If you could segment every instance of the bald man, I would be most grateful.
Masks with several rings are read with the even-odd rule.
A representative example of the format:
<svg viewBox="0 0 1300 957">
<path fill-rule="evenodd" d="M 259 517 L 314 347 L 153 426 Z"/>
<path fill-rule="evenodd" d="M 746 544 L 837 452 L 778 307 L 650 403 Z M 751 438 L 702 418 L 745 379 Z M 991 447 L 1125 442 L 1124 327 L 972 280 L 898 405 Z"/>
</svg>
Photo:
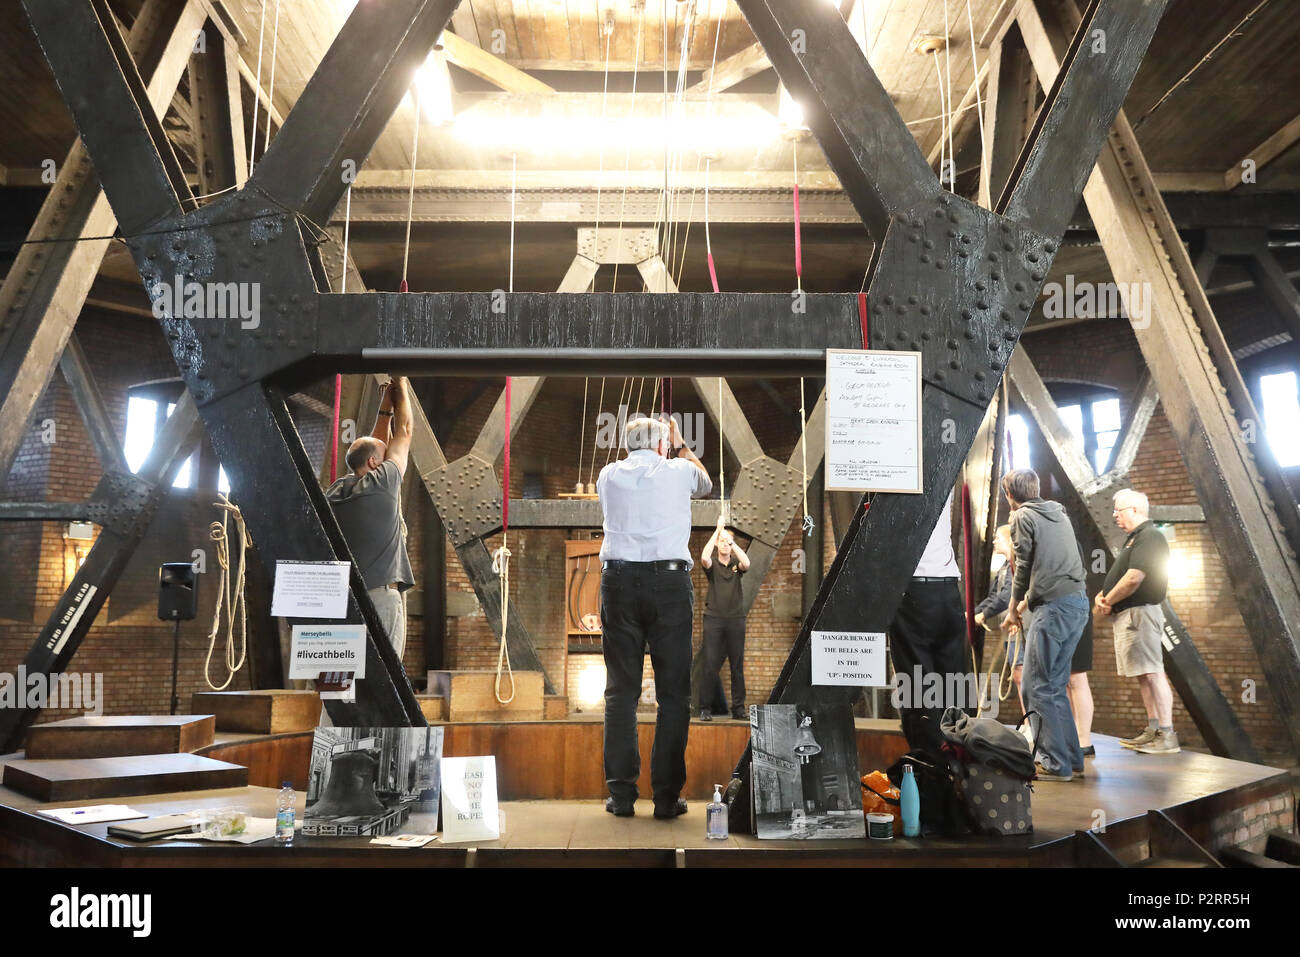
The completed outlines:
<svg viewBox="0 0 1300 957">
<path fill-rule="evenodd" d="M 400 487 L 407 464 L 412 433 L 412 421 L 406 377 L 393 379 L 385 389 L 372 433 L 356 440 L 348 449 L 345 460 L 351 474 L 340 477 L 326 492 L 361 577 L 399 660 L 403 655 L 406 637 L 404 592 L 414 585 L 405 540 L 405 530 L 401 514 Z"/>
<path fill-rule="evenodd" d="M 1165 622 L 1162 606 L 1167 594 L 1168 541 L 1150 519 L 1148 496 L 1130 488 L 1115 493 L 1113 516 L 1116 523 L 1128 535 L 1094 603 L 1099 614 L 1112 617 L 1118 676 L 1137 678 L 1149 725 L 1135 736 L 1121 739 L 1121 746 L 1146 754 L 1173 754 L 1182 750 L 1172 723 L 1173 694 L 1163 665 L 1163 638 Z"/>
</svg>

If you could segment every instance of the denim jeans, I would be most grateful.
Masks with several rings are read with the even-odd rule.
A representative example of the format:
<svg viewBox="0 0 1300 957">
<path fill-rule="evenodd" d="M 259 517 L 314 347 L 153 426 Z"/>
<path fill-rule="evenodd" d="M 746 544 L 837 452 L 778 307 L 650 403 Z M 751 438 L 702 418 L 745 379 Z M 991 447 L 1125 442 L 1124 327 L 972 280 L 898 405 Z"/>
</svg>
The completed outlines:
<svg viewBox="0 0 1300 957">
<path fill-rule="evenodd" d="M 677 799 L 686 780 L 685 751 L 689 732 L 694 591 L 688 570 L 659 570 L 644 562 L 604 569 L 601 580 L 602 649 L 607 672 L 605 696 L 604 765 L 610 795 L 622 801 L 636 801 L 640 768 L 637 728 L 637 703 L 641 695 L 644 657 L 648 649 L 653 667 L 658 711 L 651 760 L 651 787 L 656 804 L 667 804 Z"/>
<path fill-rule="evenodd" d="M 1067 695 L 1072 657 L 1088 620 L 1089 606 L 1084 593 L 1074 593 L 1039 605 L 1034 610 L 1028 624 L 1023 680 L 1023 688 L 1027 708 L 1038 712 L 1041 723 L 1035 737 L 1036 759 L 1049 771 L 1060 772 L 1083 769 L 1084 761 Z"/>
</svg>

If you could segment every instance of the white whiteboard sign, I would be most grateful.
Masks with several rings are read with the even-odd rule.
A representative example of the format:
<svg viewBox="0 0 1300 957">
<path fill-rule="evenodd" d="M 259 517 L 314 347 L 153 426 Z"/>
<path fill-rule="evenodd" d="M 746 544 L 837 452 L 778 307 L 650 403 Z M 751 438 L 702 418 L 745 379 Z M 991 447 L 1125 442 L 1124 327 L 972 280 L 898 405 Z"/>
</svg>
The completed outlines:
<svg viewBox="0 0 1300 957">
<path fill-rule="evenodd" d="M 825 489 L 832 491 L 856 491 L 922 493 L 921 398 L 921 353 L 872 350 L 827 350 L 826 399 Z"/>
<path fill-rule="evenodd" d="M 273 590 L 271 615 L 277 617 L 292 617 L 338 619 L 346 618 L 349 583 L 350 562 L 307 562 L 277 561 Z"/>
<path fill-rule="evenodd" d="M 443 757 L 441 761 L 441 783 L 443 827 L 443 843 L 449 843 L 498 839 L 500 825 L 498 813 L 495 756 L 488 755 L 471 757 Z"/>
<path fill-rule="evenodd" d="M 886 687 L 886 634 L 881 633 L 812 631 L 812 685 Z"/>
</svg>

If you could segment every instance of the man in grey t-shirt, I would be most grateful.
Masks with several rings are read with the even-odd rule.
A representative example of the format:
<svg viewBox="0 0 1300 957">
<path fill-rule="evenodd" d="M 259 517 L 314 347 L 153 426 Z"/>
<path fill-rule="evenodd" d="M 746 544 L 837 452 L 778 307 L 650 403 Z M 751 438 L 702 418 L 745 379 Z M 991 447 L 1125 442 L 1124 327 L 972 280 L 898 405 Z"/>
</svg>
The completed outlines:
<svg viewBox="0 0 1300 957">
<path fill-rule="evenodd" d="M 413 425 L 406 377 L 391 381 L 383 395 L 372 434 L 353 441 L 346 454 L 346 465 L 353 471 L 334 482 L 326 492 L 358 570 L 399 660 L 403 655 L 406 639 L 404 592 L 413 585 L 401 512 L 400 487 L 407 463 Z"/>
</svg>

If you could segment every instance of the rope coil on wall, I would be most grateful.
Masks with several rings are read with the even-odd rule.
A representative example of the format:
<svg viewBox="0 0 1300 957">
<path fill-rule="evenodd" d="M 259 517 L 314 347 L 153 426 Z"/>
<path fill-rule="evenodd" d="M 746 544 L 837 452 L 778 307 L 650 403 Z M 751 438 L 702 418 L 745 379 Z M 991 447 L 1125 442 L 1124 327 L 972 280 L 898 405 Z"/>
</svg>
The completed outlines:
<svg viewBox="0 0 1300 957">
<path fill-rule="evenodd" d="M 214 691 L 221 691 L 229 687 L 236 673 L 241 670 L 247 659 L 247 606 L 245 590 L 246 552 L 250 541 L 240 509 L 229 501 L 226 495 L 218 493 L 219 501 L 212 504 L 222 511 L 222 520 L 211 522 L 208 536 L 215 544 L 220 571 L 212 625 L 209 635 L 209 645 L 204 668 L 204 676 L 208 687 Z M 224 611 L 226 621 L 225 644 L 225 662 L 228 672 L 226 680 L 220 685 L 215 684 L 210 675 L 210 668 Z M 238 576 L 233 588 L 230 581 L 229 522 L 233 518 L 238 539 Z M 234 642 L 235 612 L 239 615 L 239 636 L 240 651 L 236 662 Z"/>
</svg>

